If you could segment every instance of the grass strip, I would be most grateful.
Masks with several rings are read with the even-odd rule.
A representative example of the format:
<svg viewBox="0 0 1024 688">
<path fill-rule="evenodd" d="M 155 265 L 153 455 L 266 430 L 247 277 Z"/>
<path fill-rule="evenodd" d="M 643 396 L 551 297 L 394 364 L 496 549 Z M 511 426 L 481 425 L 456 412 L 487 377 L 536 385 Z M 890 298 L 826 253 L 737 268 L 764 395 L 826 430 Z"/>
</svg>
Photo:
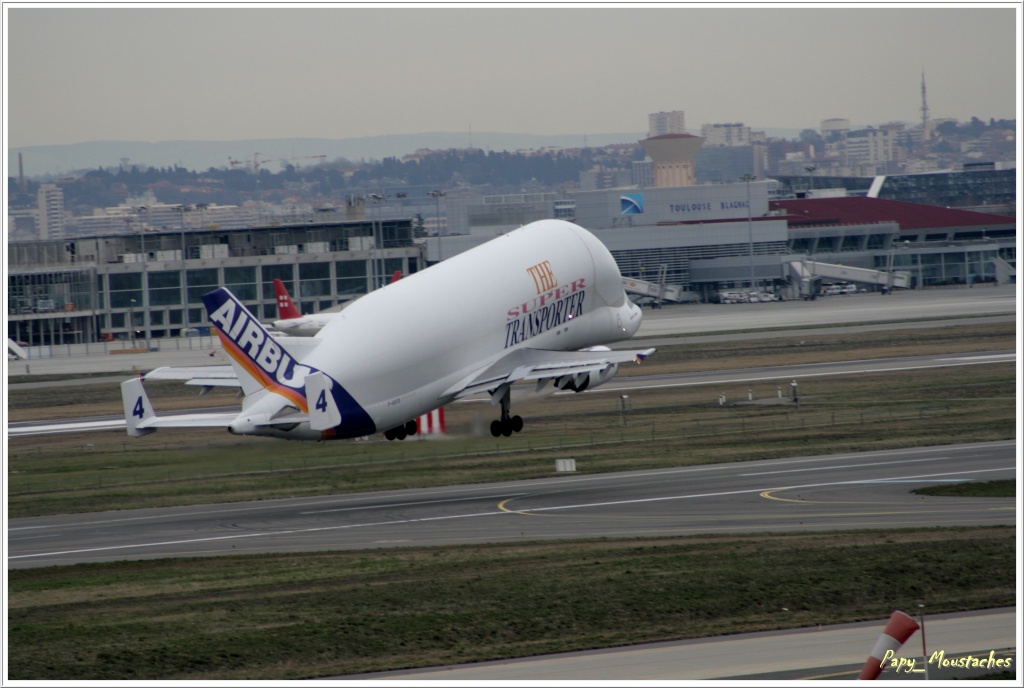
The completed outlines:
<svg viewBox="0 0 1024 688">
<path fill-rule="evenodd" d="M 928 486 L 911 490 L 915 494 L 934 496 L 977 497 L 1016 497 L 1016 480 L 995 480 L 984 482 L 969 482 Z"/>
<path fill-rule="evenodd" d="M 552 474 L 556 458 L 574 458 L 579 471 L 592 473 L 819 454 L 1015 438 L 1015 368 L 1011 363 L 802 380 L 800 407 L 778 396 L 775 381 L 755 389 L 749 402 L 747 383 L 632 392 L 629 412 L 621 412 L 619 395 L 600 393 L 560 396 L 516 407 L 528 420 L 525 432 L 507 439 L 482 436 L 492 408 L 485 404 L 454 404 L 447 409 L 449 439 L 437 440 L 300 443 L 263 438 L 235 437 L 219 430 L 163 431 L 135 440 L 118 431 L 50 436 L 44 444 L 34 437 L 8 439 L 8 512 L 11 517 L 318 495 L 544 477 Z M 718 404 L 718 393 L 725 393 L 729 403 Z"/>
<path fill-rule="evenodd" d="M 474 438 L 471 428 L 481 410 L 471 406 L 455 406 L 448 414 L 450 441 L 291 443 L 261 438 L 233 438 L 220 431 L 167 432 L 132 441 L 119 432 L 90 433 L 83 447 L 81 436 L 56 436 L 42 444 L 31 438 L 9 440 L 9 514 L 13 516 L 336 493 L 546 476 L 557 458 L 577 458 L 580 471 L 600 472 L 781 456 L 1013 438 L 1014 434 L 1014 369 L 1010 363 L 977 368 L 947 368 L 888 375 L 829 378 L 802 386 L 806 393 L 799 410 L 767 395 L 766 405 L 737 402 L 723 407 L 708 399 L 708 389 L 678 389 L 634 395 L 628 418 L 615 410 L 615 395 L 570 395 L 525 407 L 539 415 L 528 415 L 529 431 L 510 439 Z M 746 385 L 722 385 L 729 399 L 745 399 Z M 902 391 L 899 399 L 891 394 L 894 386 Z"/>
<path fill-rule="evenodd" d="M 695 343 L 658 347 L 658 351 L 641 366 L 623 366 L 618 374 L 622 376 L 663 374 L 825 362 L 840 360 L 863 360 L 887 357 L 961 353 L 1016 348 L 1016 326 L 1014 322 L 998 324 L 965 326 L 946 326 L 917 330 L 895 330 L 865 334 L 837 334 L 805 335 L 776 339 L 752 339 L 729 342 Z M 12 422 L 50 419 L 81 416 L 85 406 L 90 415 L 123 413 L 119 385 L 106 383 L 86 386 L 71 386 L 61 389 L 13 389 L 8 394 L 8 413 Z M 233 390 L 216 390 L 203 398 L 196 397 L 196 390 L 179 382 L 151 382 L 146 384 L 147 392 L 159 410 L 219 406 L 241 406 Z M 88 374 L 8 376 L 8 384 L 86 377 Z M 124 372 L 124 380 L 134 373 Z M 100 373 L 99 378 L 113 375 Z"/>
<path fill-rule="evenodd" d="M 657 641 L 885 618 L 894 609 L 925 603 L 930 613 L 1015 605 L 1015 528 L 994 527 L 850 532 L 839 538 L 829 533 L 582 541 L 123 562 L 9 571 L 9 676 L 13 680 L 289 679 L 466 662 Z"/>
</svg>

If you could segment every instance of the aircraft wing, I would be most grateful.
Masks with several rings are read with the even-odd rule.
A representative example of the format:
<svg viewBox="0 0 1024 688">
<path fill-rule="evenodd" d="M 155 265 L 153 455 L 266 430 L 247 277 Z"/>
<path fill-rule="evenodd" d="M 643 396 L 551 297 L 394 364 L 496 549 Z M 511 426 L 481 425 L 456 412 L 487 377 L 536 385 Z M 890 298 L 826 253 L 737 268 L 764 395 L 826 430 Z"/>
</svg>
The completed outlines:
<svg viewBox="0 0 1024 688">
<path fill-rule="evenodd" d="M 655 348 L 629 351 L 615 351 L 601 347 L 601 350 L 572 351 L 561 351 L 530 349 L 518 349 L 508 354 L 489 366 L 475 372 L 447 390 L 445 394 L 460 398 L 477 393 L 493 390 L 503 385 L 532 380 L 541 383 L 554 379 L 589 375 L 605 370 L 614 365 L 631 362 L 639 363 L 654 352 Z"/>
</svg>

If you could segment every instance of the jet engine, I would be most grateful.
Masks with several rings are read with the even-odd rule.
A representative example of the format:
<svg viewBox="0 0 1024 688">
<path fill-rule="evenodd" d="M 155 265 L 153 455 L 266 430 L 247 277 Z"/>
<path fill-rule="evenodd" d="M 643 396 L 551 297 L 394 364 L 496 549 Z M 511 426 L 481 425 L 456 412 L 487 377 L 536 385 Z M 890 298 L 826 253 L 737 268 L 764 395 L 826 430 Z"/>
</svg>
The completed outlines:
<svg viewBox="0 0 1024 688">
<path fill-rule="evenodd" d="M 596 387 L 612 379 L 618 371 L 618 363 L 611 363 L 605 367 L 595 371 L 563 376 L 555 379 L 554 384 L 558 389 L 579 392 Z M 584 351 L 612 351 L 607 346 L 595 346 Z"/>
</svg>

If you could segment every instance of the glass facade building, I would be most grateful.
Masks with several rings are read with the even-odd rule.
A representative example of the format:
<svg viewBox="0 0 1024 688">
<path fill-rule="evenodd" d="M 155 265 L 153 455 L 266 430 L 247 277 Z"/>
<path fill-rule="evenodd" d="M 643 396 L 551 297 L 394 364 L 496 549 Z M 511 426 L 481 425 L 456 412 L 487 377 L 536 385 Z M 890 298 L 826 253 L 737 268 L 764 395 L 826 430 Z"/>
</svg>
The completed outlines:
<svg viewBox="0 0 1024 688">
<path fill-rule="evenodd" d="M 989 207 L 995 212 L 1015 208 L 1017 182 L 1016 169 L 995 169 L 992 164 L 969 167 L 961 171 L 867 177 L 788 176 L 784 175 L 773 176 L 780 184 L 779 191 L 795 197 L 814 189 L 843 188 L 850 195 L 870 195 L 877 198 L 951 208 L 969 208 L 978 210 Z"/>
<path fill-rule="evenodd" d="M 412 219 L 384 219 L 303 226 L 158 232 L 146 236 L 119 234 L 45 242 L 15 242 L 9 245 L 7 305 L 10 337 L 32 346 L 88 343 L 103 340 L 178 336 L 183 329 L 209 327 L 201 296 L 224 284 L 258 317 L 266 321 L 278 318 L 272 279 L 281 279 L 303 313 L 317 312 L 360 296 L 385 283 L 396 269 L 407 275 L 419 271 L 424 264 L 422 247 L 413 242 Z"/>
</svg>

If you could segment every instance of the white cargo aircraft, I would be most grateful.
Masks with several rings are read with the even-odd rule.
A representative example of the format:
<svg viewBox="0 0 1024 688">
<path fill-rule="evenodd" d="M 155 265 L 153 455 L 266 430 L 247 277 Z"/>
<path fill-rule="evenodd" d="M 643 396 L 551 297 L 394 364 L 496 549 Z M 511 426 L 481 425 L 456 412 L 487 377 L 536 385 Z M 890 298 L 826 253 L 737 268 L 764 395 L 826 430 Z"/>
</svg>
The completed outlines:
<svg viewBox="0 0 1024 688">
<path fill-rule="evenodd" d="M 510 415 L 510 387 L 517 382 L 534 382 L 538 393 L 562 390 L 582 391 L 611 380 L 621 363 L 641 361 L 655 350 L 613 351 L 603 345 L 633 336 L 642 320 L 641 310 L 626 297 L 618 267 L 606 247 L 587 230 L 562 220 L 537 221 L 366 295 L 335 316 L 313 337 L 272 337 L 259 321 L 224 287 L 202 298 L 235 372 L 212 369 L 206 380 L 200 368 L 187 369 L 182 376 L 195 384 L 240 384 L 245 395 L 241 413 L 157 417 L 138 377 L 121 384 L 128 435 L 140 436 L 165 427 L 226 427 L 232 433 L 310 440 L 353 438 L 383 431 L 387 439 L 402 439 L 415 432 L 415 418 L 465 396 L 487 391 L 501 416 L 490 425 L 494 437 L 521 431 L 522 417 Z"/>
</svg>

